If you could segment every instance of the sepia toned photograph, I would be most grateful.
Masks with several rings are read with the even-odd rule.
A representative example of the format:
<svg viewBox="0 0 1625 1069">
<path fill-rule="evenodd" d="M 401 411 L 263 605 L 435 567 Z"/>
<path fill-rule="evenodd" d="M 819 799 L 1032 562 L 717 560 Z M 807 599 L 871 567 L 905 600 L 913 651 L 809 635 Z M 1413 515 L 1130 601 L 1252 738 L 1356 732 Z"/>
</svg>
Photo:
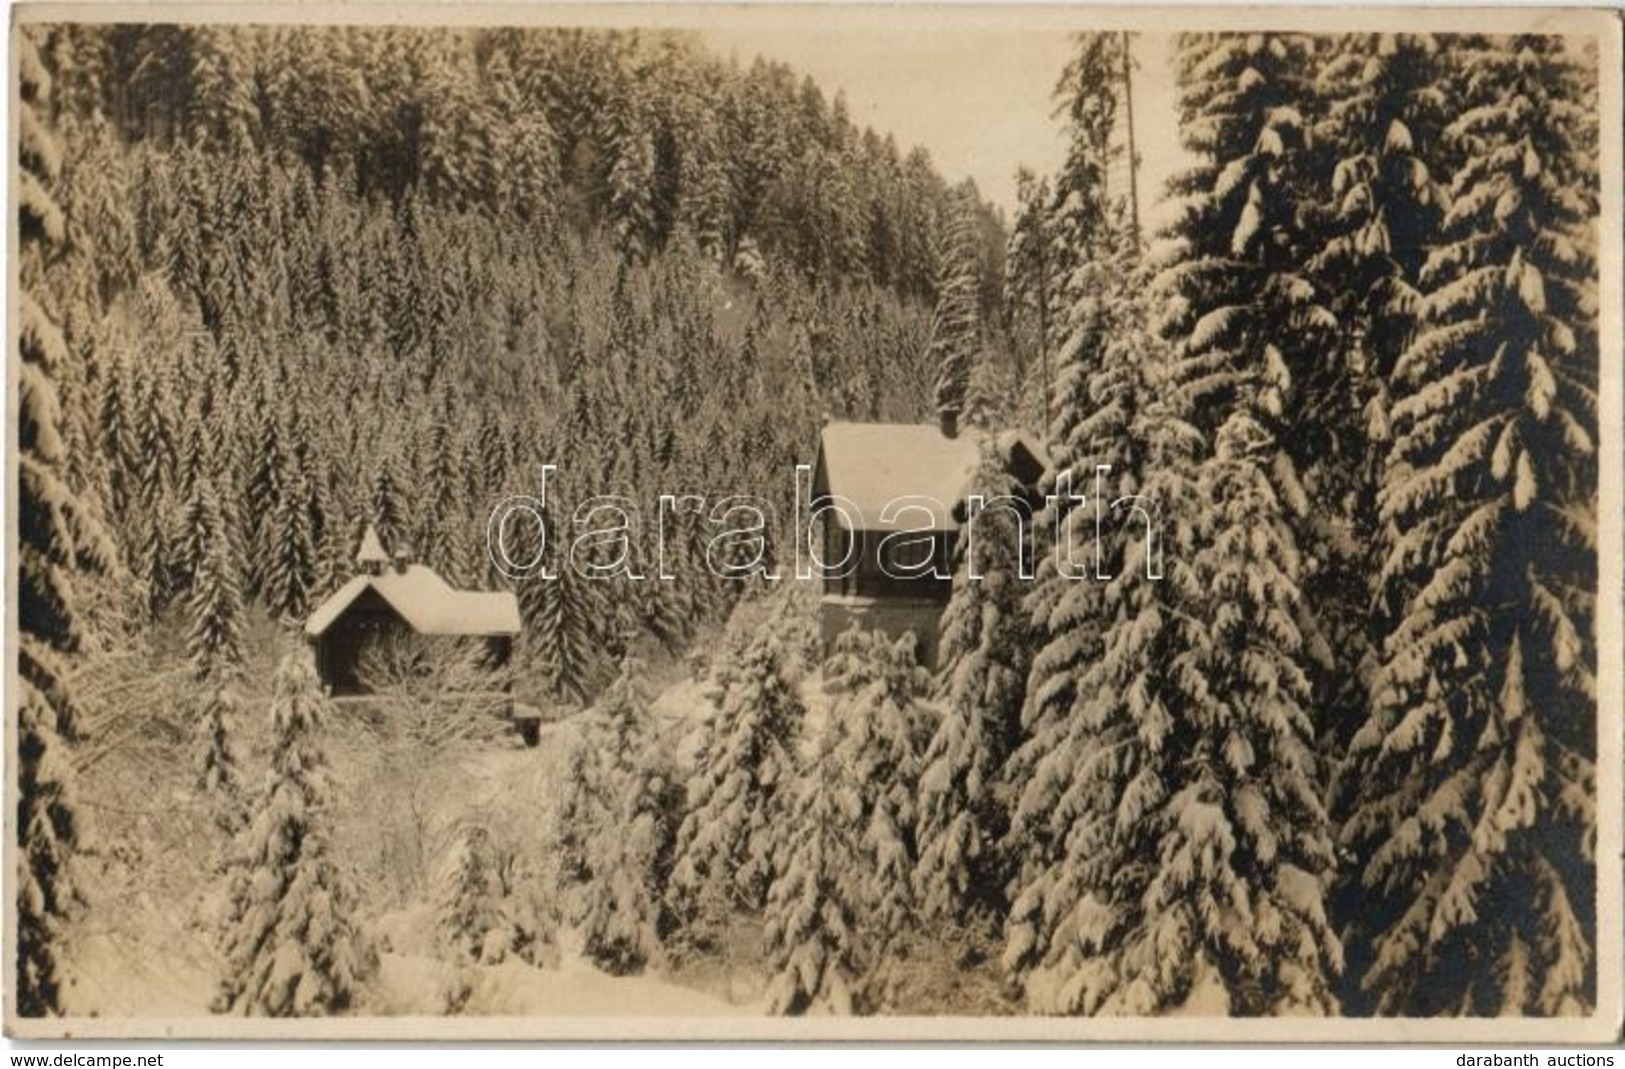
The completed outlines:
<svg viewBox="0 0 1625 1069">
<path fill-rule="evenodd" d="M 1621 27 L 1617 12 L 910 7 L 17 6 L 12 10 L 4 972 L 8 1036 L 304 1038 L 1619 1042 L 1622 1004 L 1621 376 Z"/>
</svg>

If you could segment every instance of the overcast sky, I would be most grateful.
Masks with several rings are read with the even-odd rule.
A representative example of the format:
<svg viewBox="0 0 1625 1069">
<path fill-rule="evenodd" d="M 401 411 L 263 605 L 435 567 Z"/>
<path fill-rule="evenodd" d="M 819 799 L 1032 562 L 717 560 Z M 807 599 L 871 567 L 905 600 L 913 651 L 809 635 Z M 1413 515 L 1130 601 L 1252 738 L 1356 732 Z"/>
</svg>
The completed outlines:
<svg viewBox="0 0 1625 1069">
<path fill-rule="evenodd" d="M 831 98 L 837 89 L 844 90 L 853 122 L 893 134 L 904 148 L 923 144 L 947 179 L 973 178 L 984 195 L 1010 213 L 1015 204 L 1015 169 L 1023 163 L 1041 173 L 1054 172 L 1065 150 L 1058 122 L 1052 118 L 1054 86 L 1073 49 L 1069 33 L 1053 29 L 1027 30 L 1004 27 L 920 26 L 882 28 L 831 21 L 791 26 L 755 25 L 744 22 L 703 29 L 704 40 L 721 54 L 735 54 L 743 66 L 760 53 L 811 75 Z M 1135 41 L 1134 105 L 1137 146 L 1142 162 L 1139 183 L 1142 212 L 1155 221 L 1151 207 L 1169 174 L 1182 164 L 1175 121 L 1176 100 L 1169 60 L 1170 36 L 1137 34 Z"/>
</svg>

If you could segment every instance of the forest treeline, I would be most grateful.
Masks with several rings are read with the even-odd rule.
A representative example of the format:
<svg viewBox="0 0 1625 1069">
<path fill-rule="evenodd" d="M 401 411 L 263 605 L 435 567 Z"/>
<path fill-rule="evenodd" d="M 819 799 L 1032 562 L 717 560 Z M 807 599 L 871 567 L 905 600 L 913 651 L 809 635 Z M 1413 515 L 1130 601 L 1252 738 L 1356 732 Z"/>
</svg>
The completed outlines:
<svg viewBox="0 0 1625 1069">
<path fill-rule="evenodd" d="M 787 504 L 787 471 L 806 457 L 824 416 L 907 419 L 924 412 L 932 301 L 951 251 L 992 337 L 1001 304 L 1002 229 L 972 189 L 950 189 L 924 155 L 857 127 L 816 86 L 765 60 L 744 68 L 712 58 L 684 36 L 623 33 L 71 26 L 41 36 L 41 56 L 55 76 L 47 113 L 63 146 L 53 194 L 67 220 L 66 249 L 49 266 L 51 297 L 69 355 L 58 370 L 68 464 L 107 517 L 148 618 L 157 620 L 191 592 L 203 543 L 185 530 L 212 496 L 245 597 L 295 621 L 346 574 L 365 521 L 457 582 L 488 582 L 483 521 L 503 494 L 536 491 L 544 461 L 566 472 L 561 515 L 581 491 L 621 493 L 654 510 L 653 494 L 727 485 Z M 732 591 L 667 584 L 654 591 L 615 590 L 603 611 L 571 612 L 581 648 L 619 650 L 624 631 L 647 626 L 671 641 Z M 554 665 L 551 689 L 570 697 L 606 681 L 570 665 Z M 535 620 L 555 592 L 533 591 L 525 610 Z M 684 552 L 704 552 L 697 524 Z"/>
<path fill-rule="evenodd" d="M 228 693 L 245 601 L 293 621 L 341 571 L 367 520 L 456 577 L 481 577 L 468 519 L 543 458 L 602 487 L 753 488 L 773 499 L 826 412 L 919 420 L 935 405 L 989 424 L 1030 412 L 1046 392 L 1051 476 L 1156 502 L 1163 580 L 1148 582 L 1140 530 L 1101 545 L 1104 583 L 1061 575 L 1048 548 L 1095 513 L 1056 501 L 1037 518 L 1037 582 L 1014 583 L 1010 529 L 989 540 L 982 583 L 956 582 L 935 679 L 915 665 L 910 645 L 852 632 L 821 665 L 791 605 L 712 650 L 711 715 L 686 784 L 650 725 L 650 695 L 627 636 L 641 629 L 680 649 L 695 618 L 728 614 L 738 587 L 550 582 L 521 589 L 530 654 L 554 700 L 586 705 L 587 743 L 572 754 L 544 922 L 579 930 L 588 956 L 615 973 L 716 952 L 739 922 L 758 927 L 774 1010 L 939 1011 L 942 1003 L 1053 1013 L 1586 1013 L 1596 1000 L 1597 129 L 1595 55 L 1554 36 L 1187 34 L 1175 42 L 1181 142 L 1197 162 L 1166 191 L 1179 205 L 1166 234 L 1140 235 L 1120 182 L 1126 37 L 1084 33 L 1056 91 L 1070 151 L 1055 175 L 1025 175 L 1007 241 L 972 191 L 931 178 L 772 64 L 721 65 L 678 38 L 564 32 L 198 31 L 77 29 L 25 38 L 23 512 L 25 930 L 49 933 L 65 905 L 54 881 L 74 836 L 66 764 L 72 696 L 58 669 L 85 629 L 183 619 L 197 675 L 211 695 Z M 234 957 L 223 999 L 264 1013 L 343 1009 L 368 963 L 345 917 L 332 948 L 297 946 L 299 999 L 266 980 L 264 953 Z M 298 789 L 310 731 L 308 671 L 291 661 L 276 681 L 276 774 Z M 474 842 L 459 857 L 455 917 L 501 915 Z M 310 903 L 238 880 L 233 901 L 242 925 Z M 125 594 L 70 613 L 74 572 L 113 572 Z M 55 1005 L 49 942 L 20 986 L 41 1012 Z M 835 706 L 815 732 L 799 686 L 818 667 Z M 202 766 L 220 762 L 224 697 L 205 710 Z M 337 878 L 320 856 L 270 866 L 315 887 Z M 259 803 L 251 841 L 284 816 L 274 784 Z M 551 195 L 503 199 L 530 176 Z M 761 183 L 762 148 L 790 136 Z"/>
<path fill-rule="evenodd" d="M 71 115 L 102 114 L 121 142 L 229 153 L 245 150 L 304 162 L 316 187 L 329 180 L 358 199 L 419 200 L 442 208 L 609 230 L 627 257 L 646 257 L 684 230 L 709 257 L 734 265 L 742 253 L 793 262 L 812 278 L 862 278 L 904 294 L 929 297 L 936 289 L 934 242 L 950 192 L 923 149 L 902 150 L 889 135 L 854 126 L 841 95 L 828 100 L 820 87 L 783 64 L 759 58 L 744 67 L 706 53 L 693 34 L 571 30 L 147 26 L 63 27 L 48 45 L 58 74 L 60 106 Z M 979 274 L 983 300 L 991 307 L 998 302 L 999 222 L 989 207 L 976 205 L 985 248 Z"/>
</svg>

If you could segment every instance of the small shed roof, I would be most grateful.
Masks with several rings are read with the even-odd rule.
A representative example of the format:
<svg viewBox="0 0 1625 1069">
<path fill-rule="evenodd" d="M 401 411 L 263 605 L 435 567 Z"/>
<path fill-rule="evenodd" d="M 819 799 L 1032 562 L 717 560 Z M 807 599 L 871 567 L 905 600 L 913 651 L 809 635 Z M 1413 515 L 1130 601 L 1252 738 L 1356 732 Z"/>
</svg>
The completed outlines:
<svg viewBox="0 0 1625 1069">
<path fill-rule="evenodd" d="M 517 600 L 512 592 L 461 591 L 450 586 L 434 570 L 415 563 L 400 571 L 390 569 L 378 575 L 360 575 L 350 579 L 312 613 L 305 626 L 306 635 L 317 637 L 325 633 L 365 591 L 374 590 L 416 632 L 427 635 L 482 636 L 510 636 L 520 634 L 521 624 Z"/>
<path fill-rule="evenodd" d="M 814 502 L 833 496 L 845 499 L 860 514 L 854 518 L 860 530 L 921 530 L 918 504 L 931 513 L 931 529 L 952 530 L 960 526 L 954 509 L 971 490 L 984 443 L 990 444 L 1022 482 L 1034 483 L 1048 465 L 1041 446 L 1019 431 L 994 433 L 971 430 L 951 438 L 944 435 L 937 424 L 832 422 L 823 427 L 813 489 Z"/>
</svg>

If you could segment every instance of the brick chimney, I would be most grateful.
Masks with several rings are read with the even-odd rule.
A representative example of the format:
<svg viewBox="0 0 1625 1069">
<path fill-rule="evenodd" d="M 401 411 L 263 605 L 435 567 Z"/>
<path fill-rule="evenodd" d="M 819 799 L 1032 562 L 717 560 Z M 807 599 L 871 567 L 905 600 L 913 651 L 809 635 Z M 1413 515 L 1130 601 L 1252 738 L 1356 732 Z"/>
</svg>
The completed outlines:
<svg viewBox="0 0 1625 1069">
<path fill-rule="evenodd" d="M 959 413 L 957 409 L 946 408 L 939 410 L 939 426 L 941 434 L 946 438 L 951 439 L 957 438 Z"/>
</svg>

